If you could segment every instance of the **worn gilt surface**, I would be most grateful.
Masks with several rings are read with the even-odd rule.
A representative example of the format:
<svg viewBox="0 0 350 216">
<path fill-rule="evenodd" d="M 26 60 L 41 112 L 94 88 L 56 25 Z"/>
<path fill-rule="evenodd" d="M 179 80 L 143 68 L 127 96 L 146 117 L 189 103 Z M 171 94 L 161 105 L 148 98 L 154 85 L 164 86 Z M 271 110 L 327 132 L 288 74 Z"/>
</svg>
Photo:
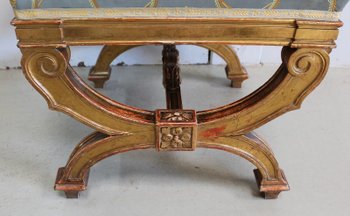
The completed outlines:
<svg viewBox="0 0 350 216">
<path fill-rule="evenodd" d="M 196 148 L 210 148 L 224 150 L 240 156 L 254 164 L 258 169 L 255 173 L 261 191 L 268 198 L 276 198 L 279 193 L 289 189 L 288 183 L 272 151 L 266 143 L 252 132 L 252 130 L 289 111 L 299 108 L 304 99 L 324 78 L 329 66 L 329 51 L 335 47 L 335 42 L 341 22 L 323 22 L 295 20 L 243 19 L 214 20 L 140 19 L 126 19 L 115 21 L 101 19 L 97 20 L 52 20 L 26 21 L 14 20 L 20 48 L 23 54 L 22 64 L 24 72 L 28 80 L 48 101 L 50 108 L 64 112 L 98 131 L 82 141 L 73 152 L 66 166 L 59 170 L 55 189 L 65 191 L 69 197 L 76 197 L 79 192 L 86 189 L 89 168 L 99 161 L 109 156 L 128 151 L 140 149 L 153 148 L 160 150 L 192 150 Z M 282 51 L 282 64 L 273 77 L 265 84 L 247 97 L 226 106 L 204 111 L 167 110 L 147 111 L 127 106 L 111 100 L 99 94 L 83 82 L 69 65 L 69 46 L 74 45 L 101 44 L 117 45 L 168 44 L 252 44 L 285 46 Z"/>
</svg>

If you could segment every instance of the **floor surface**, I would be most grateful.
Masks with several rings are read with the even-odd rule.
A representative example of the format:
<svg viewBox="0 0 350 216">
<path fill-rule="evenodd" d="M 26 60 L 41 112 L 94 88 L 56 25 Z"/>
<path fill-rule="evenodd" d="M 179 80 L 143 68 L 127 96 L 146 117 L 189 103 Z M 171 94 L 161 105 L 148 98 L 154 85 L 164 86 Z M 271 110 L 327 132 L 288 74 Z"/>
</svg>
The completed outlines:
<svg viewBox="0 0 350 216">
<path fill-rule="evenodd" d="M 321 86 L 306 99 L 301 110 L 289 113 L 260 128 L 256 131 L 270 143 L 290 183 L 291 191 L 282 193 L 278 200 L 265 200 L 260 198 L 252 171 L 254 167 L 246 161 L 228 153 L 212 150 L 200 150 L 190 153 L 158 153 L 154 150 L 136 151 L 115 156 L 99 163 L 91 171 L 88 191 L 81 193 L 79 200 L 66 200 L 62 193 L 52 190 L 58 168 L 65 165 L 66 160 L 76 144 L 93 130 L 61 113 L 49 111 L 46 102 L 28 83 L 19 70 L 0 71 L 0 216 L 70 216 L 85 215 L 156 216 L 203 215 L 274 216 L 350 216 L 350 169 L 350 140 L 348 136 L 350 127 L 350 69 L 331 69 Z M 243 89 L 230 89 L 222 66 L 183 66 L 183 91 L 185 108 L 207 109 L 226 104 L 248 94 L 267 80 L 277 66 L 262 66 L 248 67 L 251 79 L 245 82 Z M 127 104 L 152 110 L 165 107 L 164 93 L 161 83 L 161 66 L 126 66 L 113 68 L 113 74 L 102 93 Z M 87 76 L 88 68 L 82 68 L 78 71 L 83 77 Z"/>
</svg>

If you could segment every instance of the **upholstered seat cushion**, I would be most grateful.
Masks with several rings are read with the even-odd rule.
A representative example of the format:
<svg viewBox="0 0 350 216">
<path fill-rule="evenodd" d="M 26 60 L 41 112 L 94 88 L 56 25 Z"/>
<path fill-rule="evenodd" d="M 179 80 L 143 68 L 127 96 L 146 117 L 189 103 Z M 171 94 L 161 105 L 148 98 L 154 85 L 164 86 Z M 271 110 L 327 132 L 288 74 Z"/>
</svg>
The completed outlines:
<svg viewBox="0 0 350 216">
<path fill-rule="evenodd" d="M 221 17 L 249 17 L 253 16 L 264 17 L 297 18 L 331 20 L 338 19 L 338 14 L 345 6 L 349 0 L 224 0 L 134 0 L 39 0 L 10 0 L 18 19 L 37 19 L 60 18 L 118 17 L 129 16 L 141 16 L 145 17 L 170 16 Z"/>
</svg>

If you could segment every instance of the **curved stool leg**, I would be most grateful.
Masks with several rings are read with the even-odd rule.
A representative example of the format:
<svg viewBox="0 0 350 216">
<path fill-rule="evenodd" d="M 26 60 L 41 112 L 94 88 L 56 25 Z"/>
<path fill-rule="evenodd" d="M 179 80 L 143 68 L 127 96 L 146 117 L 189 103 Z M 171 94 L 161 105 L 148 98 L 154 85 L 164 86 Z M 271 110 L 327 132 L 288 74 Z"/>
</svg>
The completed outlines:
<svg viewBox="0 0 350 216">
<path fill-rule="evenodd" d="M 105 45 L 107 46 L 104 46 L 100 53 L 96 63 L 94 67 L 91 68 L 88 79 L 94 83 L 95 88 L 103 88 L 106 81 L 110 79 L 111 72 L 111 68 L 110 66 L 113 61 L 120 55 L 128 50 L 133 48 L 137 46 L 128 45 L 124 45 L 112 46 Z"/>
<path fill-rule="evenodd" d="M 212 51 L 224 59 L 227 64 L 226 69 L 225 67 L 227 78 L 232 81 L 231 82 L 231 87 L 236 88 L 241 88 L 242 86 L 243 81 L 244 81 L 249 78 L 246 70 L 242 65 L 236 53 L 232 47 L 228 45 L 212 44 L 208 44 L 210 45 L 199 45 L 201 46 L 208 49 Z"/>
<path fill-rule="evenodd" d="M 71 155 L 66 166 L 59 169 L 58 172 L 55 185 L 55 190 L 65 191 L 67 198 L 79 198 L 79 192 L 86 190 L 88 181 L 90 167 L 91 167 L 98 162 L 110 156 L 129 151 L 141 149 L 154 148 L 155 146 L 154 136 L 147 133 L 142 133 L 129 135 L 109 136 L 99 132 L 95 132 L 87 137 L 79 144 L 77 146 Z"/>
<path fill-rule="evenodd" d="M 95 65 L 90 71 L 89 77 L 88 79 L 94 83 L 96 88 L 102 88 L 107 80 L 109 80 L 111 73 L 111 69 L 110 65 L 118 56 L 130 49 L 138 47 L 134 45 L 124 45 L 112 46 L 106 45 L 102 49 Z M 213 44 L 208 45 L 196 45 L 208 49 L 212 51 L 224 59 L 227 64 L 226 69 L 227 78 L 231 80 L 231 86 L 235 88 L 241 88 L 242 84 L 244 80 L 248 79 L 248 75 L 245 68 L 241 64 L 239 59 L 237 55 L 232 47 L 227 45 Z"/>
<path fill-rule="evenodd" d="M 258 168 L 254 171 L 256 178 L 260 191 L 266 199 L 273 199 L 277 198 L 280 192 L 289 190 L 289 186 L 283 172 L 279 167 L 278 163 L 272 151 L 266 142 L 253 133 L 252 132 L 245 135 L 236 136 L 218 137 L 214 140 L 215 139 L 205 140 L 199 141 L 198 147 L 216 149 L 223 150 L 232 153 L 241 157 L 249 161 Z"/>
<path fill-rule="evenodd" d="M 66 166 L 59 169 L 56 180 L 55 189 L 65 192 L 67 198 L 78 198 L 79 192 L 87 189 L 88 180 L 90 167 L 102 160 L 110 156 L 129 151 L 142 149 L 155 148 L 155 137 L 147 133 L 143 133 L 131 135 L 111 136 L 106 135 L 99 132 L 95 132 L 83 140 L 76 148 L 71 155 Z M 223 150 L 239 156 L 249 161 L 257 167 L 255 171 L 256 179 L 261 193 L 268 199 L 272 199 L 277 198 L 280 192 L 289 190 L 289 186 L 283 172 L 279 167 L 278 163 L 272 151 L 267 144 L 253 133 L 248 133 L 247 135 L 224 137 L 220 137 L 215 140 L 199 141 L 197 147 Z"/>
</svg>

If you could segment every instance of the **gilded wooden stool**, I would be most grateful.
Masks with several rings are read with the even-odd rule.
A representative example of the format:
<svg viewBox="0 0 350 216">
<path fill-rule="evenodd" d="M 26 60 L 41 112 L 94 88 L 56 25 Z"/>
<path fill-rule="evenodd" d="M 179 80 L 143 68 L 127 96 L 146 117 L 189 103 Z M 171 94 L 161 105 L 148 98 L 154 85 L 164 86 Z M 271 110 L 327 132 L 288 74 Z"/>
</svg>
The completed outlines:
<svg viewBox="0 0 350 216">
<path fill-rule="evenodd" d="M 269 145 L 252 131 L 286 112 L 300 108 L 301 103 L 322 80 L 326 74 L 329 66 L 329 54 L 334 47 L 342 23 L 339 19 L 339 13 L 348 1 L 309 0 L 286 0 L 278 1 L 264 0 L 192 1 L 100 0 L 59 1 L 49 0 L 11 0 L 15 13 L 13 24 L 19 41 L 18 45 L 23 55 L 22 64 L 25 76 L 33 86 L 47 101 L 51 109 L 63 112 L 93 128 L 97 131 L 85 138 L 73 151 L 65 167 L 59 169 L 55 186 L 56 190 L 64 191 L 69 198 L 77 198 L 80 191 L 86 190 L 90 168 L 98 162 L 110 156 L 129 151 L 153 148 L 158 151 L 193 151 L 197 148 L 208 148 L 226 151 L 244 158 L 256 166 L 255 175 L 261 193 L 267 198 L 276 198 L 280 192 L 290 190 L 286 179 Z M 175 44 L 190 44 L 202 46 L 213 45 L 261 45 L 282 46 L 282 63 L 274 75 L 263 86 L 244 98 L 222 107 L 201 111 L 183 109 L 181 95 L 181 77 L 178 63 L 179 55 Z M 145 45 L 163 45 L 163 84 L 165 88 L 167 108 L 153 111 L 138 109 L 118 102 L 101 95 L 85 83 L 69 64 L 70 54 L 69 47 L 79 45 L 98 45 L 126 47 Z M 157 3 L 157 8 L 151 7 Z"/>
</svg>

